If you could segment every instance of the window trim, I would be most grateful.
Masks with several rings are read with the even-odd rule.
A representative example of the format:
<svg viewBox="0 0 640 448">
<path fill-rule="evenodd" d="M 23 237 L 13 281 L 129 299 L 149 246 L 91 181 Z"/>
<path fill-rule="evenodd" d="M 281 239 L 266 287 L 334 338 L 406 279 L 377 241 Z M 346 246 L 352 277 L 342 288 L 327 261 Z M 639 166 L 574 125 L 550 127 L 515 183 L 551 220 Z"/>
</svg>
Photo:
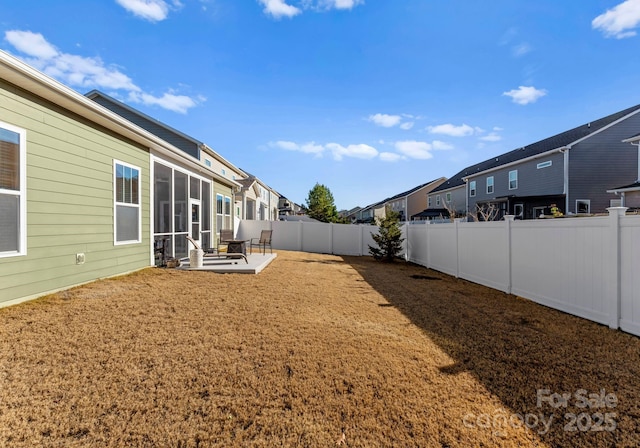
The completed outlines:
<svg viewBox="0 0 640 448">
<path fill-rule="evenodd" d="M 139 167 L 117 159 L 113 159 L 113 225 L 113 240 L 115 246 L 138 244 L 142 243 L 142 169 Z M 137 194 L 138 204 L 118 202 L 117 197 L 117 165 L 121 165 L 138 171 L 138 196 Z M 119 206 L 134 208 L 138 209 L 138 240 L 117 241 L 117 207 Z"/>
<path fill-rule="evenodd" d="M 427 206 L 428 208 L 432 207 L 432 198 L 433 197 L 429 196 L 427 198 Z"/>
<path fill-rule="evenodd" d="M 537 165 L 537 169 L 541 169 L 546 168 L 552 166 L 552 160 L 548 160 L 548 161 L 538 163 Z"/>
<path fill-rule="evenodd" d="M 495 190 L 495 183 L 494 176 L 488 176 L 486 179 L 486 194 L 493 194 Z M 488 181 L 492 180 L 491 181 L 491 182 Z M 490 189 L 491 187 L 491 191 Z"/>
<path fill-rule="evenodd" d="M 475 197 L 477 193 L 477 185 L 475 180 L 469 182 L 469 193 L 470 197 Z"/>
<path fill-rule="evenodd" d="M 576 214 L 580 214 L 582 213 L 578 212 L 578 203 L 581 202 L 585 203 L 587 206 L 587 212 L 581 214 L 591 214 L 590 207 L 590 199 L 576 199 L 575 204 L 575 210 Z"/>
<path fill-rule="evenodd" d="M 26 129 L 20 128 L 4 122 L 0 121 L 0 127 L 19 135 L 19 168 L 20 172 L 19 177 L 20 186 L 19 190 L 12 190 L 0 189 L 0 194 L 14 195 L 19 197 L 19 209 L 18 216 L 19 220 L 18 231 L 18 250 L 14 251 L 0 252 L 0 258 L 6 258 L 27 255 L 27 181 L 26 173 L 27 169 L 26 160 L 27 153 L 26 144 Z"/>
<path fill-rule="evenodd" d="M 451 202 L 451 192 L 447 192 L 445 195 L 445 202 L 446 204 L 450 204 Z"/>
<path fill-rule="evenodd" d="M 441 204 L 441 197 L 440 195 L 436 195 L 436 206 L 440 206 Z"/>
<path fill-rule="evenodd" d="M 508 176 L 509 190 L 513 190 L 518 189 L 518 170 L 511 170 L 510 172 L 509 170 Z M 512 173 L 515 173 L 515 178 L 513 181 L 515 182 L 515 186 L 513 188 L 512 185 L 512 181 L 511 177 Z"/>
</svg>

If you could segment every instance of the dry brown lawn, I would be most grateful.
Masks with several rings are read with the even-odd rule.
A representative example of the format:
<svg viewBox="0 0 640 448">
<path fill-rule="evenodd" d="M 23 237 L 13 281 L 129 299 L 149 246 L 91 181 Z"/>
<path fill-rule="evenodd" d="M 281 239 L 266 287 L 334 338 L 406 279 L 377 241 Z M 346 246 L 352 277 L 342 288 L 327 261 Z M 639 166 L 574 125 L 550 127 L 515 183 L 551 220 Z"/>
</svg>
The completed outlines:
<svg viewBox="0 0 640 448">
<path fill-rule="evenodd" d="M 0 447 L 56 446 L 227 447 L 389 447 L 568 446 L 637 447 L 640 443 L 640 339 L 487 288 L 406 263 L 380 264 L 367 257 L 345 257 L 280 251 L 277 260 L 258 276 L 149 269 L 124 277 L 101 281 L 16 306 L 0 310 Z M 601 394 L 617 397 L 616 407 L 586 406 L 575 394 Z M 561 405 L 560 394 L 571 394 L 566 406 L 553 407 L 546 401 L 537 406 L 538 389 L 547 389 Z"/>
</svg>

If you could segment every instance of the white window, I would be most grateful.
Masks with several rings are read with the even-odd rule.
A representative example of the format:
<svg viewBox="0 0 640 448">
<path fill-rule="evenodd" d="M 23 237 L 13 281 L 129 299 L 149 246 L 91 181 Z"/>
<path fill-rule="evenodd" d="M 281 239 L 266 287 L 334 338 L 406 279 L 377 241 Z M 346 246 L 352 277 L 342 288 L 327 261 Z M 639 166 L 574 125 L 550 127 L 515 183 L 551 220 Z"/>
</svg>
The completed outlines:
<svg viewBox="0 0 640 448">
<path fill-rule="evenodd" d="M 537 164 L 537 169 L 540 169 L 552 166 L 552 161 L 550 160 L 548 161 L 542 162 Z"/>
<path fill-rule="evenodd" d="M 475 197 L 476 195 L 476 181 L 470 181 L 469 186 L 470 197 Z"/>
<path fill-rule="evenodd" d="M 205 159 L 205 164 L 207 167 L 211 167 L 212 166 L 212 162 L 208 159 Z"/>
<path fill-rule="evenodd" d="M 486 193 L 488 194 L 492 194 L 494 191 L 494 178 L 493 176 L 489 176 L 486 180 Z"/>
<path fill-rule="evenodd" d="M 226 175 L 226 170 L 225 169 L 221 169 L 221 173 L 222 175 Z"/>
<path fill-rule="evenodd" d="M 216 231 L 218 232 L 223 229 L 224 229 L 223 224 L 224 213 L 223 202 L 223 195 L 217 193 L 216 198 Z"/>
<path fill-rule="evenodd" d="M 232 229 L 231 222 L 231 198 L 225 196 L 224 201 L 224 227 L 227 231 L 228 230 Z"/>
<path fill-rule="evenodd" d="M 441 199 L 440 195 L 436 195 L 436 206 L 440 206 L 441 204 Z"/>
<path fill-rule="evenodd" d="M 115 160 L 114 161 L 114 227 L 115 231 L 114 240 L 114 244 L 129 244 L 141 242 L 141 221 L 140 188 L 140 168 Z"/>
<path fill-rule="evenodd" d="M 509 171 L 509 190 L 513 190 L 518 188 L 518 171 L 516 170 L 512 170 L 514 171 Z"/>
<path fill-rule="evenodd" d="M 428 196 L 428 204 L 427 204 L 429 208 L 432 207 L 432 197 Z"/>
<path fill-rule="evenodd" d="M 451 194 L 452 193 L 448 192 L 446 194 L 445 200 L 447 204 L 450 204 L 451 202 Z"/>
<path fill-rule="evenodd" d="M 5 257 L 26 255 L 26 131 L 0 122 L 0 257 Z"/>
<path fill-rule="evenodd" d="M 576 200 L 576 213 L 581 214 L 589 214 L 590 212 L 590 200 Z"/>
</svg>

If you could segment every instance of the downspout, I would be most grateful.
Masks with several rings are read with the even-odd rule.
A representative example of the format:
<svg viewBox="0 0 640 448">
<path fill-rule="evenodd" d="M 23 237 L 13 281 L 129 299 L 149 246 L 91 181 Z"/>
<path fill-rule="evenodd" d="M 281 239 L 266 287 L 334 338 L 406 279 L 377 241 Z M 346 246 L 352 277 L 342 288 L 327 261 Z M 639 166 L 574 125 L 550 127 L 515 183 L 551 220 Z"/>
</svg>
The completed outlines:
<svg viewBox="0 0 640 448">
<path fill-rule="evenodd" d="M 563 175 L 564 177 L 563 188 L 565 196 L 565 214 L 569 214 L 569 151 L 571 148 L 571 146 L 560 149 L 560 152 L 563 153 L 564 159 L 563 161 L 564 165 L 564 171 Z"/>
</svg>

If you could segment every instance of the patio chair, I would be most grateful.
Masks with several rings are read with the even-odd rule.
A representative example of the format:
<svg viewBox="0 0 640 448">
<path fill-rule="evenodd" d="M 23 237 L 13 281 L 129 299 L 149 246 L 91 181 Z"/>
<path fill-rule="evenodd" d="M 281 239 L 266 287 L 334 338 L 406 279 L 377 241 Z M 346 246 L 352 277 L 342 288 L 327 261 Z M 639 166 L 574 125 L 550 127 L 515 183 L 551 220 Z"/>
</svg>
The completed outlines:
<svg viewBox="0 0 640 448">
<path fill-rule="evenodd" d="M 193 245 L 195 249 L 199 250 L 203 250 L 205 258 L 209 258 L 213 257 L 223 259 L 237 259 L 242 258 L 248 265 L 248 260 L 245 254 L 239 253 L 232 253 L 220 252 L 216 249 L 202 249 L 200 246 L 191 236 L 187 235 L 186 237 L 189 242 Z"/>
<path fill-rule="evenodd" d="M 272 234 L 272 230 L 262 230 L 259 238 L 252 238 L 250 241 L 250 254 L 252 254 L 252 248 L 255 246 L 262 249 L 264 255 L 266 255 L 266 246 L 269 246 L 271 254 L 272 252 L 272 247 L 271 242 Z"/>
<path fill-rule="evenodd" d="M 226 243 L 226 242 L 234 239 L 232 230 L 220 230 L 220 233 L 218 245 L 218 252 L 226 252 L 228 247 Z"/>
</svg>

